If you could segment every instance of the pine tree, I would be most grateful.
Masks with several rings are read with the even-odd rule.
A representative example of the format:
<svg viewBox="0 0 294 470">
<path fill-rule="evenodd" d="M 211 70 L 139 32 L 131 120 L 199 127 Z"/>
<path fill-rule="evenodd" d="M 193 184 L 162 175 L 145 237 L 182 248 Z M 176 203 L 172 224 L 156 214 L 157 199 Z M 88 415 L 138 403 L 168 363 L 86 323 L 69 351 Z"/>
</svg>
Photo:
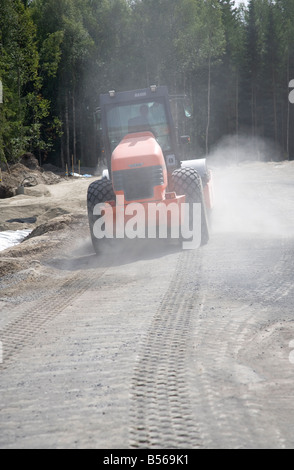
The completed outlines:
<svg viewBox="0 0 294 470">
<path fill-rule="evenodd" d="M 0 62 L 0 75 L 3 83 L 4 97 L 1 120 L 2 124 L 2 142 L 1 155 L 9 160 L 16 160 L 24 151 L 33 150 L 38 147 L 47 145 L 41 139 L 41 120 L 48 114 L 48 102 L 42 97 L 41 90 L 42 82 L 39 75 L 39 56 L 36 41 L 36 29 L 28 8 L 19 0 L 2 0 L 0 7 L 1 55 Z"/>
</svg>

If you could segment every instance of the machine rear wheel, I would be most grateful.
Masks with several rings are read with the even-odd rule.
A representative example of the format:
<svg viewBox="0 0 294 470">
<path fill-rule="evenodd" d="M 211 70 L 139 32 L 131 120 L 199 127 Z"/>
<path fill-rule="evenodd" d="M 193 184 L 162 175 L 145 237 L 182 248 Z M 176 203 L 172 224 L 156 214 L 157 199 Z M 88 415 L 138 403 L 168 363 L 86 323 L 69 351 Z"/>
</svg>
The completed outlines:
<svg viewBox="0 0 294 470">
<path fill-rule="evenodd" d="M 201 245 L 207 244 L 209 239 L 209 235 L 208 222 L 205 204 L 204 200 L 202 183 L 201 178 L 196 170 L 192 168 L 188 167 L 184 167 L 175 170 L 172 174 L 173 189 L 178 195 L 185 194 L 186 198 L 186 202 L 190 204 L 189 212 L 190 230 L 193 226 L 193 216 L 192 203 L 201 203 Z"/>
<path fill-rule="evenodd" d="M 101 248 L 106 239 L 99 239 L 94 235 L 93 230 L 94 224 L 97 219 L 102 216 L 93 215 L 94 207 L 99 203 L 115 200 L 115 196 L 112 185 L 111 181 L 105 178 L 92 182 L 88 188 L 87 199 L 88 218 L 92 244 L 94 249 L 97 254 L 101 252 Z"/>
</svg>

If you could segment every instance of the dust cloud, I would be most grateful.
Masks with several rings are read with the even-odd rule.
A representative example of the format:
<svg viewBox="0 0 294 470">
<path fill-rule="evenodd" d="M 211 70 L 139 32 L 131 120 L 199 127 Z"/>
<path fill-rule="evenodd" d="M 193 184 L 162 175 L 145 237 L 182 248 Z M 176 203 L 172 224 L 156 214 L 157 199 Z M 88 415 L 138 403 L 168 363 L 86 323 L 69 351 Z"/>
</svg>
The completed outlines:
<svg viewBox="0 0 294 470">
<path fill-rule="evenodd" d="M 288 219 L 294 202 L 294 162 L 280 160 L 281 154 L 268 142 L 257 139 L 239 138 L 237 146 L 236 138 L 227 138 L 218 148 L 214 149 L 208 159 L 213 174 L 215 198 L 215 206 L 211 217 L 212 221 L 212 233 L 222 232 L 251 233 L 267 236 L 288 236 L 294 234 L 294 222 Z"/>
</svg>

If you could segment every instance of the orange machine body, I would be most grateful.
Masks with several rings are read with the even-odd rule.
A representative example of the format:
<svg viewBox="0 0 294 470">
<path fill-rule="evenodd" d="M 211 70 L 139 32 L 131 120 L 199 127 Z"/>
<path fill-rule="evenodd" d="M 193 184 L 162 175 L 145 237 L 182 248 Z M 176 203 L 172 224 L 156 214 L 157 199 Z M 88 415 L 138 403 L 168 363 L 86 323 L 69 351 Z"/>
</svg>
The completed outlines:
<svg viewBox="0 0 294 470">
<path fill-rule="evenodd" d="M 106 217 L 113 217 L 114 228 L 117 216 L 117 210 L 119 210 L 121 215 L 121 205 L 124 205 L 124 219 L 125 223 L 133 217 L 126 208 L 132 203 L 139 203 L 144 210 L 145 223 L 147 224 L 150 207 L 150 203 L 163 204 L 166 206 L 167 214 L 167 225 L 170 226 L 175 222 L 175 218 L 170 216 L 175 208 L 174 204 L 178 205 L 178 211 L 179 217 L 176 223 L 181 224 L 181 213 L 180 206 L 185 200 L 185 195 L 177 195 L 173 192 L 167 192 L 168 180 L 168 176 L 165 161 L 162 150 L 152 133 L 148 132 L 140 132 L 126 135 L 114 150 L 111 159 L 112 181 L 114 192 L 116 197 L 116 201 L 108 201 L 108 207 L 105 212 Z M 159 221 L 159 210 L 156 216 L 157 224 Z M 169 208 L 170 203 L 174 205 Z"/>
<path fill-rule="evenodd" d="M 164 157 L 161 149 L 154 136 L 151 132 L 138 132 L 140 133 L 127 134 L 113 151 L 111 160 L 112 178 L 113 185 L 116 196 L 123 195 L 127 201 L 162 200 L 164 199 L 167 186 L 167 172 Z M 124 187 L 123 180 L 128 180 L 128 185 L 134 188 L 138 185 L 138 194 L 142 194 L 149 197 L 136 197 L 136 191 L 131 192 L 132 198 L 129 199 Z M 150 185 L 150 191 L 139 191 L 144 189 L 144 185 Z M 155 184 L 152 191 L 153 182 Z"/>
</svg>

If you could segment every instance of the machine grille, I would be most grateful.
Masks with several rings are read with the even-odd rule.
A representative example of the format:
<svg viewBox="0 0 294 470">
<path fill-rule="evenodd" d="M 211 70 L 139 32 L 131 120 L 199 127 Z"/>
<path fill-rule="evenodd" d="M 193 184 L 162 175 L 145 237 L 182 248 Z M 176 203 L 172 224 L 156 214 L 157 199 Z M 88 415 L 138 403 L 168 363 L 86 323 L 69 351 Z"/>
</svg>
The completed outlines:
<svg viewBox="0 0 294 470">
<path fill-rule="evenodd" d="M 155 186 L 163 185 L 164 183 L 163 168 L 159 165 L 153 166 L 138 168 L 116 171 L 112 172 L 114 191 L 124 191 L 125 200 L 128 201 L 144 199 L 148 199 L 154 197 L 154 192 L 153 190 Z"/>
</svg>

